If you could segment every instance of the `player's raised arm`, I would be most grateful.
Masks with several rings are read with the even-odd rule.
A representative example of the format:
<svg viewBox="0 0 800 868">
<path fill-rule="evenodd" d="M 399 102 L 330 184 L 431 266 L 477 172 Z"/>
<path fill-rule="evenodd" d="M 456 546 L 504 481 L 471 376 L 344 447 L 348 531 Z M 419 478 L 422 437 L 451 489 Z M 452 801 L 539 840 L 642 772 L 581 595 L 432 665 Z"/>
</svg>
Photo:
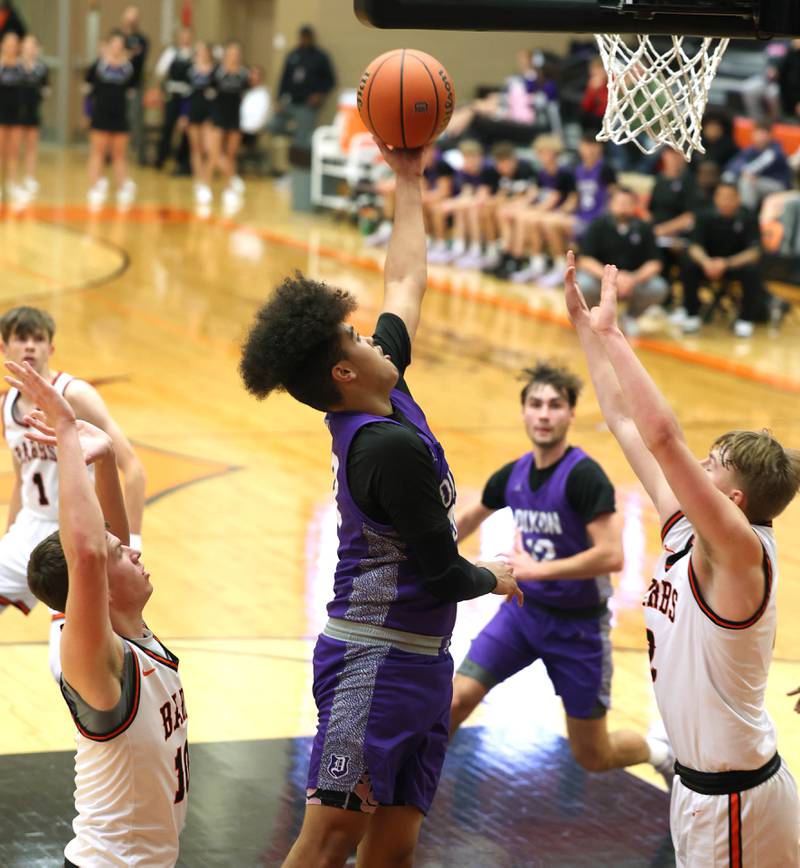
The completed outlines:
<svg viewBox="0 0 800 868">
<path fill-rule="evenodd" d="M 585 355 L 593 385 L 604 419 L 610 430 L 619 443 L 629 463 L 647 492 L 658 512 L 662 523 L 679 509 L 678 502 L 656 460 L 645 444 L 633 419 L 631 409 L 600 339 L 592 330 L 589 309 L 576 281 L 575 257 L 571 250 L 567 255 L 568 268 L 565 277 L 565 295 L 569 317 L 575 329 Z M 602 280 L 612 279 L 607 266 Z"/>
<path fill-rule="evenodd" d="M 115 706 L 120 696 L 120 674 L 123 652 L 120 640 L 114 634 L 109 616 L 107 575 L 108 541 L 103 514 L 87 469 L 74 412 L 65 399 L 28 364 L 21 366 L 7 361 L 6 366 L 14 376 L 5 378 L 45 413 L 58 446 L 59 496 L 59 532 L 69 578 L 61 651 L 63 675 L 70 685 L 96 710 L 105 710 Z M 116 474 L 110 437 L 98 445 L 97 462 L 110 461 Z M 99 473 L 109 480 L 112 469 L 98 469 Z"/>
<path fill-rule="evenodd" d="M 615 373 L 623 394 L 631 396 L 629 403 L 632 417 L 645 445 L 658 463 L 668 484 L 699 538 L 694 566 L 702 579 L 718 572 L 736 576 L 739 598 L 732 607 L 740 606 L 749 614 L 755 609 L 749 606 L 753 600 L 757 604 L 763 594 L 762 547 L 740 505 L 745 497 L 740 490 L 729 497 L 716 487 L 707 470 L 690 451 L 675 415 L 639 360 L 617 325 L 615 266 L 606 266 L 599 306 L 592 309 L 590 319 L 592 331 L 598 336 Z"/>
<path fill-rule="evenodd" d="M 422 301 L 427 285 L 427 255 L 422 203 L 423 149 L 391 149 L 376 138 L 376 143 L 388 165 L 396 174 L 395 206 L 394 225 L 387 253 L 384 271 L 384 301 L 382 312 L 394 313 L 403 320 L 412 342 L 415 335 L 419 320 Z"/>
</svg>

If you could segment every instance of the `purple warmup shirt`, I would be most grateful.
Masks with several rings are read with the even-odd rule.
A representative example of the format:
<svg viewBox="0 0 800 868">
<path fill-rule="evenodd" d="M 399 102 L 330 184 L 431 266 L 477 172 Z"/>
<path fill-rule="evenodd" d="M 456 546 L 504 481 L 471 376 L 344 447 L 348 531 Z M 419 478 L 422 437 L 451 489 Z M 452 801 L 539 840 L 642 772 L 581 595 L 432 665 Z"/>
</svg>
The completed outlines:
<svg viewBox="0 0 800 868">
<path fill-rule="evenodd" d="M 578 203 L 575 215 L 587 223 L 604 213 L 607 209 L 608 201 L 608 189 L 602 178 L 604 167 L 603 161 L 598 161 L 593 167 L 588 169 L 582 163 L 574 171 L 576 188 L 578 195 Z"/>
<path fill-rule="evenodd" d="M 512 511 L 516 527 L 521 533 L 525 550 L 536 560 L 562 559 L 578 554 L 591 546 L 583 518 L 570 507 L 566 495 L 566 484 L 572 469 L 588 455 L 579 448 L 573 447 L 560 462 L 553 474 L 538 490 L 532 491 L 530 485 L 530 472 L 535 457 L 529 452 L 515 463 L 509 476 L 505 491 L 505 501 Z M 605 602 L 612 593 L 608 575 L 581 580 L 523 581 L 519 583 L 527 600 L 554 608 L 567 609 L 595 607 Z"/>
<path fill-rule="evenodd" d="M 452 632 L 456 614 L 456 604 L 441 602 L 423 588 L 426 579 L 418 564 L 392 526 L 377 523 L 360 510 L 350 492 L 347 477 L 347 457 L 353 438 L 363 426 L 376 423 L 401 425 L 389 417 L 353 412 L 337 412 L 326 415 L 326 423 L 332 435 L 334 490 L 337 507 L 338 537 L 338 562 L 334 579 L 334 597 L 328 606 L 328 616 L 427 635 L 444 636 Z M 443 504 L 450 514 L 454 528 L 453 511 L 456 495 L 454 482 L 442 447 L 430 429 L 423 412 L 408 394 L 396 389 L 391 392 L 392 405 L 411 423 L 428 450 L 436 472 Z"/>
</svg>

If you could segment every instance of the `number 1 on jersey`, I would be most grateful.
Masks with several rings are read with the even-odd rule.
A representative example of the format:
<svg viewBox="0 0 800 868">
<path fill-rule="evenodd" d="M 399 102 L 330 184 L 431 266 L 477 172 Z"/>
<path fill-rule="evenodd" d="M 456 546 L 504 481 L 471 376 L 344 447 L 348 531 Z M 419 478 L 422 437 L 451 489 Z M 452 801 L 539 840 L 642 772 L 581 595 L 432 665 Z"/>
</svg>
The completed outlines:
<svg viewBox="0 0 800 868">
<path fill-rule="evenodd" d="M 188 742 L 185 742 L 182 747 L 178 747 L 174 762 L 178 780 L 178 787 L 175 794 L 174 800 L 174 804 L 178 804 L 182 801 L 189 790 L 189 780 L 190 772 Z"/>
<path fill-rule="evenodd" d="M 46 495 L 43 479 L 41 473 L 37 472 L 32 477 L 34 483 L 38 490 L 39 496 L 39 506 L 49 506 L 49 501 Z"/>
</svg>

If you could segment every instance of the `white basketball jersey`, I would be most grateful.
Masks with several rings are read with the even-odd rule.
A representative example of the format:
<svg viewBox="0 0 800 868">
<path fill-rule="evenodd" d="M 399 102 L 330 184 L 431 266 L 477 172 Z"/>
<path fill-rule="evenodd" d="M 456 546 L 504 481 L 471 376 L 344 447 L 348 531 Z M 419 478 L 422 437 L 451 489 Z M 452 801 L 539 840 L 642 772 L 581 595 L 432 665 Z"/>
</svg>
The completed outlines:
<svg viewBox="0 0 800 868">
<path fill-rule="evenodd" d="M 5 439 L 20 467 L 22 508 L 29 510 L 45 520 L 58 522 L 58 472 L 56 447 L 31 441 L 25 438 L 25 432 L 31 430 L 20 419 L 15 418 L 14 409 L 20 394 L 16 388 L 12 388 L 4 396 L 2 414 Z M 74 379 L 70 374 L 58 373 L 52 382 L 59 394 L 63 394 L 68 384 Z"/>
<path fill-rule="evenodd" d="M 694 531 L 684 513 L 676 513 L 667 521 L 662 532 L 664 549 L 643 602 L 656 700 L 671 744 L 680 763 L 694 770 L 708 773 L 761 768 L 777 752 L 776 729 L 765 707 L 765 692 L 776 632 L 776 547 L 771 527 L 752 526 L 764 549 L 765 595 L 757 612 L 744 622 L 731 622 L 717 615 L 704 600 L 692 567 Z"/>
<path fill-rule="evenodd" d="M 186 710 L 177 659 L 159 644 L 151 642 L 162 654 L 125 639 L 135 657 L 134 703 L 129 716 L 110 734 L 98 736 L 85 731 L 76 719 L 77 741 L 75 802 L 78 815 L 73 822 L 75 837 L 65 848 L 65 855 L 72 863 L 102 868 L 109 866 L 140 866 L 150 868 L 170 868 L 175 865 L 179 852 L 179 836 L 185 822 L 188 798 L 189 780 Z"/>
</svg>

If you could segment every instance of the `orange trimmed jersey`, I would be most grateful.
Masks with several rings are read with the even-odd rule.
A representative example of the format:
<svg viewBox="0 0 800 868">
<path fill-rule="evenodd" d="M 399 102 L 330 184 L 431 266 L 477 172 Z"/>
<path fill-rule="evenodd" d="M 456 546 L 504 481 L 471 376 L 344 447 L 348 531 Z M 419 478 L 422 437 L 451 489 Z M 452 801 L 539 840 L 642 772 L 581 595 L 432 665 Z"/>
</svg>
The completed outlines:
<svg viewBox="0 0 800 868">
<path fill-rule="evenodd" d="M 20 391 L 12 387 L 3 398 L 2 416 L 5 439 L 20 469 L 22 508 L 30 511 L 40 519 L 58 522 L 58 472 L 56 447 L 28 440 L 24 434 L 31 429 L 23 423 L 16 405 L 20 396 Z M 51 383 L 62 396 L 66 388 L 74 378 L 68 374 L 58 372 Z"/>
<path fill-rule="evenodd" d="M 189 788 L 189 760 L 187 738 L 187 715 L 177 658 L 152 637 L 138 641 L 124 640 L 133 655 L 134 687 L 128 715 L 112 732 L 99 734 L 86 731 L 76 718 L 75 803 L 78 815 L 73 822 L 75 836 L 65 849 L 65 857 L 74 864 L 113 866 L 138 865 L 154 868 L 172 868 L 178 859 L 180 834 L 185 822 Z"/>
<path fill-rule="evenodd" d="M 681 511 L 667 520 L 662 532 L 663 550 L 643 601 L 652 675 L 657 702 L 671 744 L 680 763 L 692 769 L 709 773 L 760 768 L 775 755 L 777 744 L 776 728 L 765 707 L 765 692 L 776 632 L 776 593 L 777 567 L 775 542 L 772 527 L 752 526 L 763 547 L 764 592 L 760 608 L 745 621 L 733 622 L 718 616 L 704 600 L 692 567 L 694 529 Z"/>
</svg>

